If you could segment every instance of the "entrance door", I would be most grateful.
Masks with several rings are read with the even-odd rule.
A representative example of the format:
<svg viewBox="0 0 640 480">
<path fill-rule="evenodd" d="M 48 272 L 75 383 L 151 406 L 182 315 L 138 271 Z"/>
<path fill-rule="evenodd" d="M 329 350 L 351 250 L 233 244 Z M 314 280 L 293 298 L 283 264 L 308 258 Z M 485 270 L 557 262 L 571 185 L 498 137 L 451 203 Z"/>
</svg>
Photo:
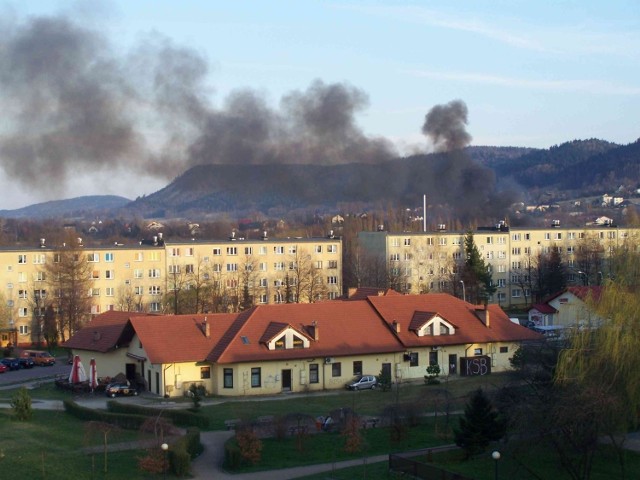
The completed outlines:
<svg viewBox="0 0 640 480">
<path fill-rule="evenodd" d="M 393 380 L 391 376 L 391 363 L 382 363 L 382 365 L 381 372 L 383 376 L 388 376 L 388 377 L 392 382 Z"/>
<path fill-rule="evenodd" d="M 449 354 L 449 375 L 455 375 L 457 372 L 457 355 L 455 354 Z"/>
<path fill-rule="evenodd" d="M 125 369 L 126 379 L 130 381 L 131 385 L 135 386 L 136 372 L 136 364 L 132 363 L 128 363 L 125 365 Z"/>
<path fill-rule="evenodd" d="M 282 390 L 285 391 L 291 391 L 292 385 L 292 376 L 291 369 L 284 369 L 286 370 L 282 370 Z"/>
</svg>

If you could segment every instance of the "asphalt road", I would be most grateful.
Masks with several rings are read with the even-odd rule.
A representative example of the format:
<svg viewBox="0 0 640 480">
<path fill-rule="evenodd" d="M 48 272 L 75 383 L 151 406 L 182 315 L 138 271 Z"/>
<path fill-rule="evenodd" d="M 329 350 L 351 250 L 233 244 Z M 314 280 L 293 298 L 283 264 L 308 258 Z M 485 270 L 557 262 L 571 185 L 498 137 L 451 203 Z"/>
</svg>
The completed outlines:
<svg viewBox="0 0 640 480">
<path fill-rule="evenodd" d="M 23 369 L 12 371 L 7 370 L 5 373 L 0 374 L 0 387 L 23 383 L 32 381 L 36 381 L 40 379 L 46 379 L 53 378 L 57 376 L 68 376 L 71 370 L 71 366 L 67 364 L 67 358 L 66 357 L 58 357 L 56 360 L 56 364 L 52 366 L 35 366 L 30 369 Z"/>
</svg>

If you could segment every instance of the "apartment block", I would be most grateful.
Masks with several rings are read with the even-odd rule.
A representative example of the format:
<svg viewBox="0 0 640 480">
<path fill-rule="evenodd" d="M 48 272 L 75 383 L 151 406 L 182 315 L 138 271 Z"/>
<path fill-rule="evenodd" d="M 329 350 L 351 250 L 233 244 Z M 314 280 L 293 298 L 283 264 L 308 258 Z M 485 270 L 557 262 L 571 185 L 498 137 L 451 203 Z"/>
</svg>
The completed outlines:
<svg viewBox="0 0 640 480">
<path fill-rule="evenodd" d="M 603 283 L 610 273 L 608 259 L 612 252 L 629 241 L 640 242 L 640 228 L 625 228 L 609 225 L 580 228 L 564 228 L 555 220 L 548 228 L 521 227 L 513 228 L 502 222 L 492 227 L 480 227 L 474 231 L 474 242 L 491 273 L 493 282 L 497 289 L 490 301 L 505 307 L 526 305 L 531 303 L 532 293 L 528 276 L 531 272 L 529 266 L 535 263 L 540 254 L 549 254 L 554 248 L 559 252 L 567 271 L 569 284 L 582 285 L 594 285 Z M 370 259 L 384 260 L 390 277 L 395 279 L 402 293 L 444 292 L 463 297 L 463 287 L 457 274 L 464 263 L 464 241 L 467 231 L 448 231 L 444 225 L 440 225 L 437 231 L 416 233 L 410 232 L 359 232 L 358 237 L 360 246 Z"/>
<path fill-rule="evenodd" d="M 250 295 L 253 304 L 320 301 L 340 297 L 342 289 L 342 243 L 340 237 L 304 238 L 271 238 L 264 234 L 258 239 L 247 239 L 233 234 L 224 240 L 180 242 L 165 241 L 160 234 L 151 240 L 128 245 L 82 246 L 81 242 L 73 247 L 88 264 L 90 310 L 87 314 L 95 315 L 110 310 L 125 310 L 158 313 L 173 313 L 171 298 L 197 288 L 202 290 L 201 294 L 226 298 L 225 308 L 232 309 L 234 300 L 237 307 L 239 297 Z M 41 340 L 40 330 L 45 308 L 57 293 L 46 264 L 60 260 L 59 252 L 67 246 L 48 245 L 44 239 L 33 247 L 4 247 L 0 249 L 0 301 L 6 306 L 0 313 L 0 344 L 15 343 L 24 345 Z"/>
</svg>

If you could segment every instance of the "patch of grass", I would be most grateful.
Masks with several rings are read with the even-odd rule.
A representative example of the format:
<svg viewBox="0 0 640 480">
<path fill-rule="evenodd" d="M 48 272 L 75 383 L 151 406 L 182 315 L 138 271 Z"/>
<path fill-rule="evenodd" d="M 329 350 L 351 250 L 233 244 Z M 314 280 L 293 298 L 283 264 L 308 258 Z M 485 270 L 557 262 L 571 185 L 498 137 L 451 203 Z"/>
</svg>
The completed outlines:
<svg viewBox="0 0 640 480">
<path fill-rule="evenodd" d="M 14 421 L 11 410 L 1 410 L 0 415 L 0 429 L 3 433 L 0 439 L 0 469 L 3 479 L 9 480 L 23 478 L 45 478 L 49 480 L 65 480 L 71 478 L 93 478 L 93 472 L 102 478 L 104 470 L 104 454 L 88 455 L 82 452 L 83 447 L 102 445 L 100 435 L 87 435 L 85 425 L 64 412 L 42 411 L 34 411 L 33 420 L 26 422 Z M 142 455 L 142 450 L 109 453 L 107 457 L 108 477 L 140 480 L 152 478 L 137 471 L 136 457 Z M 122 431 L 109 435 L 109 444 L 126 441 L 133 441 L 142 438 L 137 432 Z"/>
<path fill-rule="evenodd" d="M 392 440 L 390 428 L 374 428 L 361 430 L 363 438 L 363 447 L 360 452 L 352 454 L 344 452 L 345 438 L 339 433 L 320 433 L 308 435 L 302 441 L 303 448 L 299 449 L 297 439 L 293 437 L 288 437 L 282 440 L 271 438 L 263 439 L 262 459 L 256 466 L 244 466 L 236 471 L 249 472 L 286 468 L 303 465 L 343 461 L 396 452 L 414 450 L 453 442 L 451 438 L 443 438 L 438 432 L 442 430 L 443 420 L 439 419 L 437 428 L 435 419 L 427 418 L 418 426 L 407 428 L 406 435 L 399 441 Z M 230 442 L 236 441 L 232 438 Z M 457 417 L 453 420 L 457 422 Z"/>
<path fill-rule="evenodd" d="M 53 380 L 47 379 L 42 382 L 38 387 L 28 390 L 29 393 L 32 399 L 53 400 L 62 400 L 73 397 L 71 392 L 62 390 L 56 387 Z M 0 390 L 0 401 L 10 401 L 17 391 L 21 388 L 22 384 L 17 385 L 13 388 Z"/>
<path fill-rule="evenodd" d="M 236 399 L 213 405 L 204 405 L 199 412 L 209 417 L 212 430 L 225 430 L 224 421 L 229 419 L 254 420 L 258 417 L 266 415 L 282 416 L 295 412 L 304 413 L 315 417 L 340 408 L 350 408 L 361 415 L 379 416 L 384 408 L 395 403 L 417 403 L 422 407 L 424 412 L 443 411 L 446 397 L 450 397 L 450 411 L 462 410 L 467 400 L 467 394 L 481 387 L 487 391 L 495 390 L 509 381 L 510 377 L 507 373 L 480 377 L 472 377 L 458 378 L 448 382 L 444 381 L 439 385 L 425 386 L 422 380 L 415 382 L 400 384 L 399 391 L 395 385 L 390 392 L 382 392 L 378 390 L 354 391 L 335 391 L 304 394 L 274 398 L 256 398 Z"/>
</svg>

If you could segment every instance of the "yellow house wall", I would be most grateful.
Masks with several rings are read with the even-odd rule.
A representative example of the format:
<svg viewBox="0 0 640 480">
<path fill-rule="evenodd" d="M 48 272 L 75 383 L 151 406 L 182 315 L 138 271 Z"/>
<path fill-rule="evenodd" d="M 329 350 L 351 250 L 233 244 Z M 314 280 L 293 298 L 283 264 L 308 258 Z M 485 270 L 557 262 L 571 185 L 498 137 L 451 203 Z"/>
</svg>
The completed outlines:
<svg viewBox="0 0 640 480">
<path fill-rule="evenodd" d="M 79 355 L 87 373 L 88 374 L 90 360 L 94 358 L 96 362 L 96 369 L 99 378 L 113 377 L 120 373 L 125 373 L 124 366 L 128 359 L 126 356 L 126 349 L 120 349 L 105 353 L 75 349 L 72 351 L 73 355 Z"/>
</svg>

